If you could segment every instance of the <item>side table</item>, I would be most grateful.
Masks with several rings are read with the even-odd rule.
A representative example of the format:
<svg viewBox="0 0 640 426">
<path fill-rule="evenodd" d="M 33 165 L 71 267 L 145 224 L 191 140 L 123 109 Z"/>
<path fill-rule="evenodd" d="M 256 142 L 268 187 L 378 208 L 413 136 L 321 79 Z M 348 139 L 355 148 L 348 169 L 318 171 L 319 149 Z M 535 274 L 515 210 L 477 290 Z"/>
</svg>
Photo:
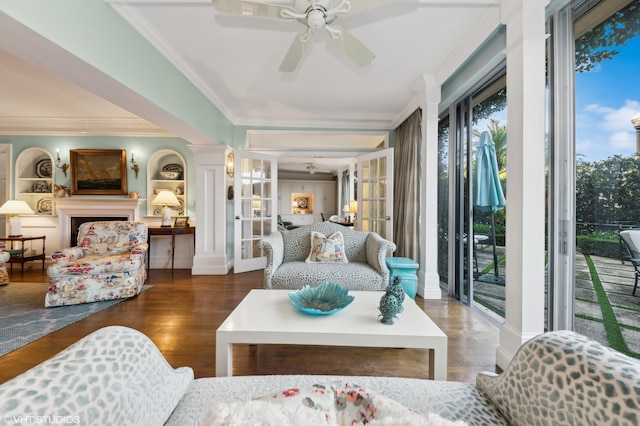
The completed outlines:
<svg viewBox="0 0 640 426">
<path fill-rule="evenodd" d="M 175 235 L 194 235 L 194 250 L 195 248 L 195 227 L 188 226 L 190 227 L 148 227 L 148 256 L 147 269 L 150 270 L 151 252 L 151 236 L 171 236 L 171 269 L 173 274 L 174 266 L 175 244 Z"/>
<path fill-rule="evenodd" d="M 10 254 L 10 258 L 8 262 L 11 264 L 11 271 L 13 267 L 13 263 L 21 263 L 21 272 L 24 273 L 24 263 L 28 261 L 38 260 L 42 260 L 42 268 L 45 269 L 45 244 L 46 236 L 4 236 L 0 237 L 0 242 L 10 242 L 10 248 L 7 250 Z M 25 257 L 25 252 L 24 245 L 25 241 L 32 241 L 35 240 L 42 240 L 42 254 L 26 255 Z M 20 249 L 14 249 L 14 243 L 20 242 Z"/>
<path fill-rule="evenodd" d="M 387 266 L 390 270 L 390 280 L 389 284 L 391 284 L 396 276 L 400 277 L 400 282 L 405 292 L 410 298 L 415 299 L 417 291 L 418 279 L 416 271 L 419 267 L 419 264 L 411 259 L 400 257 L 387 257 L 386 262 Z"/>
</svg>

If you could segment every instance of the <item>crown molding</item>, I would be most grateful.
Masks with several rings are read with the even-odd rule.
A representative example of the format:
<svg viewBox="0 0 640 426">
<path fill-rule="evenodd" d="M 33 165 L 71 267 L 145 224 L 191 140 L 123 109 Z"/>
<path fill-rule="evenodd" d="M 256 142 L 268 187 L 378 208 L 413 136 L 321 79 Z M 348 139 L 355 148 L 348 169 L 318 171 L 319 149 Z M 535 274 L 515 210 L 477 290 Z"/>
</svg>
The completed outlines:
<svg viewBox="0 0 640 426">
<path fill-rule="evenodd" d="M 232 112 L 215 92 L 200 76 L 163 36 L 161 36 L 154 25 L 149 22 L 139 10 L 135 6 L 128 2 L 124 5 L 113 2 L 112 7 L 118 13 L 155 48 L 189 81 L 231 122 L 235 122 Z M 140 6 L 153 4 L 153 1 L 149 2 L 143 1 L 135 5 Z M 191 6 L 202 6 L 203 3 L 197 2 L 191 2 Z M 208 0 L 203 4 L 211 4 Z"/>
<path fill-rule="evenodd" d="M 5 135 L 70 135 L 93 136 L 140 136 L 175 137 L 175 135 L 150 123 L 144 119 L 136 118 L 90 118 L 70 117 L 60 118 L 26 117 L 0 117 L 0 134 Z"/>
</svg>

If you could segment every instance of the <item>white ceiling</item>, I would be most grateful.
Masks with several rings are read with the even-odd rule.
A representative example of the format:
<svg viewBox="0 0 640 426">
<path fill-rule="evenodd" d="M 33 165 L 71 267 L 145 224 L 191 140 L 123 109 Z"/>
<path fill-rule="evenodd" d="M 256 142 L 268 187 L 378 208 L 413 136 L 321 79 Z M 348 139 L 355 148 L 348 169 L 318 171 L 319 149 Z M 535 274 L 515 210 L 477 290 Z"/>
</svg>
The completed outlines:
<svg viewBox="0 0 640 426">
<path fill-rule="evenodd" d="M 216 12 L 209 0 L 105 0 L 163 54 L 217 106 L 234 125 L 296 128 L 331 129 L 325 136 L 354 135 L 351 129 L 366 130 L 372 144 L 384 137 L 386 130 L 395 128 L 418 104 L 418 87 L 424 74 L 434 75 L 440 84 L 463 62 L 488 32 L 486 27 L 495 27 L 500 13 L 500 0 L 401 0 L 351 16 L 339 17 L 336 21 L 374 52 L 376 57 L 370 65 L 360 68 L 326 40 L 322 31 L 315 33 L 305 54 L 294 73 L 280 73 L 278 68 L 293 39 L 304 28 L 301 22 L 243 16 L 224 15 Z M 11 134 L 38 133 L 33 123 L 40 121 L 49 135 L 58 125 L 60 134 L 116 134 L 124 125 L 151 134 L 167 134 L 161 122 L 151 123 L 46 71 L 0 49 L 0 132 L 7 134 L 7 125 L 17 127 Z M 289 147 L 281 154 L 298 159 L 321 158 L 326 149 L 309 147 L 314 152 L 295 155 Z M 311 144 L 313 134 L 307 132 L 304 140 Z M 351 0 L 355 3 L 373 0 Z M 261 137 L 254 134 L 256 144 Z"/>
</svg>

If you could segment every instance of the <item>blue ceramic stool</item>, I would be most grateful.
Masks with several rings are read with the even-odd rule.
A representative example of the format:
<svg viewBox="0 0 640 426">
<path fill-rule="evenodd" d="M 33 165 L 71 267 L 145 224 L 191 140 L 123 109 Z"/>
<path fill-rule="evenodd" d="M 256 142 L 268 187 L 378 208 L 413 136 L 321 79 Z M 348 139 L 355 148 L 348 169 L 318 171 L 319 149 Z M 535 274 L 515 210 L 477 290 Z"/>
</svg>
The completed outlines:
<svg viewBox="0 0 640 426">
<path fill-rule="evenodd" d="M 396 276 L 400 277 L 402 286 L 406 293 L 410 298 L 414 299 L 417 293 L 418 279 L 416 271 L 420 265 L 411 259 L 399 257 L 386 257 L 386 264 L 390 271 L 390 285 Z"/>
</svg>

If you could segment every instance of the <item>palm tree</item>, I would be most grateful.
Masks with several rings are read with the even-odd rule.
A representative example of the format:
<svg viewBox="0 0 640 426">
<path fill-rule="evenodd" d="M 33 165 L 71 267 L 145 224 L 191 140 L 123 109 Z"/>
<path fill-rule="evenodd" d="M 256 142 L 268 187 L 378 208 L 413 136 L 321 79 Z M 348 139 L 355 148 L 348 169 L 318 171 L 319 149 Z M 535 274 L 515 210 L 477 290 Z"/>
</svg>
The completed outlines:
<svg viewBox="0 0 640 426">
<path fill-rule="evenodd" d="M 490 119 L 489 122 L 488 129 L 495 146 L 496 155 L 497 159 L 498 167 L 501 175 L 506 169 L 507 129 L 505 125 L 501 125 L 499 121 L 495 119 Z"/>
</svg>

